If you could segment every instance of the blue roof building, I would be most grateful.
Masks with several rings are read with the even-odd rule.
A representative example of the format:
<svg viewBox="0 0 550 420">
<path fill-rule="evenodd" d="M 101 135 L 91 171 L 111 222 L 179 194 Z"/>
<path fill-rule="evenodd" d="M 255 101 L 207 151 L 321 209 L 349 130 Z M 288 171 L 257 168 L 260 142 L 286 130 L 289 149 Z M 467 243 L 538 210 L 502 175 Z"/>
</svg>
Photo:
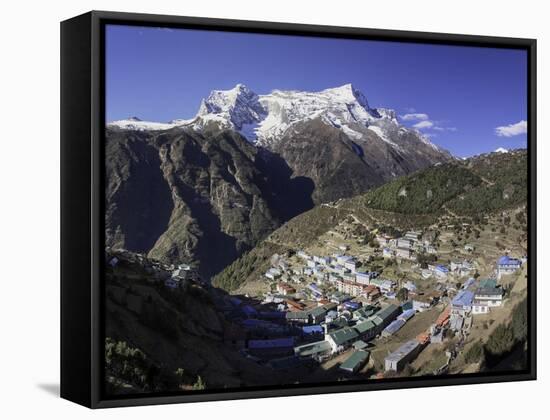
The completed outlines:
<svg viewBox="0 0 550 420">
<path fill-rule="evenodd" d="M 517 268 L 521 267 L 521 261 L 515 258 L 511 258 L 507 255 L 504 255 L 498 259 L 498 263 L 497 263 L 499 267 L 512 267 Z"/>
<path fill-rule="evenodd" d="M 407 321 L 411 318 L 416 314 L 416 310 L 412 309 L 412 306 L 411 309 L 404 310 L 402 314 L 398 316 L 398 319 L 402 319 L 406 321 Z"/>
<path fill-rule="evenodd" d="M 469 287 L 475 283 L 475 278 L 470 278 L 463 284 L 462 288 L 464 289 L 468 289 Z"/>
<path fill-rule="evenodd" d="M 506 255 L 499 258 L 498 263 L 499 266 L 510 266 L 517 267 L 521 266 L 521 262 L 519 259 L 511 258 L 510 257 Z"/>
<path fill-rule="evenodd" d="M 248 345 L 248 349 L 258 349 L 256 350 L 265 349 L 294 348 L 294 337 L 285 337 L 287 338 L 263 339 L 253 340 L 249 340 Z"/>
<path fill-rule="evenodd" d="M 474 299 L 474 294 L 472 291 L 468 290 L 462 290 L 458 292 L 458 293 L 452 301 L 452 306 L 455 307 L 460 307 L 462 308 L 471 307 L 472 304 Z"/>
<path fill-rule="evenodd" d="M 235 306 L 239 306 L 243 303 L 242 300 L 236 297 L 230 297 L 229 300 L 231 304 Z"/>
<path fill-rule="evenodd" d="M 449 270 L 446 266 L 442 265 L 437 265 L 434 270 L 436 276 L 442 278 L 444 278 L 448 276 Z"/>
<path fill-rule="evenodd" d="M 510 257 L 506 255 L 499 258 L 497 262 L 497 278 L 500 279 L 502 275 L 512 274 L 521 268 L 521 260 Z"/>
<path fill-rule="evenodd" d="M 391 322 L 382 332 L 382 336 L 386 336 L 384 337 L 390 336 L 396 333 L 406 322 L 407 321 L 401 318 L 400 318 Z"/>
<path fill-rule="evenodd" d="M 311 283 L 308 287 L 313 293 L 321 295 L 322 293 L 322 292 L 319 287 L 315 283 Z"/>
<path fill-rule="evenodd" d="M 258 315 L 256 309 L 249 305 L 246 305 L 242 307 L 241 310 L 246 316 L 251 317 Z"/>
<path fill-rule="evenodd" d="M 361 307 L 361 303 L 360 302 L 352 301 L 347 301 L 346 303 L 345 301 L 343 305 L 346 309 L 351 310 L 356 310 L 360 308 Z"/>
<path fill-rule="evenodd" d="M 324 334 L 324 330 L 322 326 L 318 325 L 312 325 L 310 326 L 304 326 L 303 325 L 302 330 L 305 335 Z"/>
</svg>

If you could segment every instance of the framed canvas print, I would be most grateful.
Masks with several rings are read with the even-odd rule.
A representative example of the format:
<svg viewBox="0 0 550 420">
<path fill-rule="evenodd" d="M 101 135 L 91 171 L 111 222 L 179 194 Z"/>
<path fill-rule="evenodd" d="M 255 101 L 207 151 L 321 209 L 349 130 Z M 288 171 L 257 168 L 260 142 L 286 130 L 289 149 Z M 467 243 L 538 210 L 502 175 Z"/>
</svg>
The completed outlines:
<svg viewBox="0 0 550 420">
<path fill-rule="evenodd" d="M 62 355 L 61 396 L 89 407 L 104 407 L 527 380 L 536 378 L 535 163 L 535 40 L 102 12 L 91 12 L 61 23 Z"/>
</svg>

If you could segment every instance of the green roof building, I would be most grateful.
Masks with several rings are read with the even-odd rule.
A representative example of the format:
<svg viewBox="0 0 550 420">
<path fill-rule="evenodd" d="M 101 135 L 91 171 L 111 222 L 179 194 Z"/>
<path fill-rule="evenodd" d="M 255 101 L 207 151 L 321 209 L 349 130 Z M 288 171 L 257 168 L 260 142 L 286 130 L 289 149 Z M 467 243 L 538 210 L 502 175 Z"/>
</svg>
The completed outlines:
<svg viewBox="0 0 550 420">
<path fill-rule="evenodd" d="M 497 284 L 497 280 L 495 279 L 484 279 L 479 281 L 479 288 L 488 288 L 486 289 L 496 288 Z"/>
<path fill-rule="evenodd" d="M 370 353 L 367 351 L 362 350 L 358 350 L 353 353 L 340 365 L 340 369 L 352 373 L 354 373 L 361 369 L 367 361 Z"/>
<path fill-rule="evenodd" d="M 365 320 L 367 321 L 360 322 L 356 324 L 353 328 L 357 331 L 358 335 L 363 339 L 369 340 L 370 339 L 376 335 L 376 324 L 371 320 Z"/>
<path fill-rule="evenodd" d="M 383 329 L 401 313 L 401 309 L 398 305 L 391 304 L 377 312 L 375 316 L 370 319 L 377 324 L 378 329 L 377 333 L 381 332 Z"/>
<path fill-rule="evenodd" d="M 357 332 L 352 328 L 348 327 L 344 327 L 326 335 L 325 339 L 330 343 L 333 353 L 339 352 L 350 346 L 352 342 L 356 341 L 359 337 Z"/>
<path fill-rule="evenodd" d="M 361 308 L 354 311 L 353 314 L 353 318 L 356 319 L 360 319 L 364 318 L 364 319 L 368 318 L 377 312 L 379 309 L 378 307 L 369 305 L 366 305 Z"/>
<path fill-rule="evenodd" d="M 319 342 L 310 343 L 300 346 L 294 348 L 294 352 L 296 356 L 303 357 L 310 357 L 314 358 L 330 354 L 331 350 L 330 342 L 326 341 L 317 341 Z"/>
<path fill-rule="evenodd" d="M 412 300 L 408 300 L 410 301 L 404 302 L 401 306 L 402 310 L 404 311 L 408 310 L 413 309 L 413 304 Z"/>
<path fill-rule="evenodd" d="M 329 311 L 328 307 L 324 306 L 320 306 L 309 310 L 306 313 L 310 316 L 313 323 L 316 324 L 324 320 L 327 312 Z M 336 307 L 336 305 L 333 306 Z"/>
<path fill-rule="evenodd" d="M 308 313 L 304 311 L 300 311 L 292 312 L 288 312 L 287 311 L 285 316 L 288 321 L 291 321 L 301 323 L 309 323 L 310 317 Z"/>
<path fill-rule="evenodd" d="M 370 318 L 369 317 L 369 321 L 373 323 L 376 326 L 382 325 L 383 319 L 376 315 Z"/>
<path fill-rule="evenodd" d="M 354 341 L 353 345 L 352 345 L 355 350 L 362 350 L 368 347 L 368 344 L 365 342 L 361 340 L 359 340 L 355 342 Z"/>
<path fill-rule="evenodd" d="M 382 319 L 385 320 L 390 317 L 395 316 L 400 312 L 400 307 L 393 304 L 390 304 L 384 308 L 379 311 L 376 315 Z"/>
</svg>

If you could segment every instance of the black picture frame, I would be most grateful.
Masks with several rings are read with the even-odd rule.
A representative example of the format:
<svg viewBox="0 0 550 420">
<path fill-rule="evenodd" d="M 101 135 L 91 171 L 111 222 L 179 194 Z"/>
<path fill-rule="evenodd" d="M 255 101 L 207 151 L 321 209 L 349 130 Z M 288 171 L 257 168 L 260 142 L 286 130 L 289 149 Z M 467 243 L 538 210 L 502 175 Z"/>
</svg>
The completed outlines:
<svg viewBox="0 0 550 420">
<path fill-rule="evenodd" d="M 61 22 L 61 397 L 91 408 L 97 408 L 282 396 L 347 392 L 532 380 L 536 379 L 536 40 L 495 37 L 279 23 L 96 11 Z M 276 34 L 287 34 L 334 38 L 347 38 L 526 50 L 528 57 L 528 245 L 530 257 L 528 273 L 528 368 L 524 371 L 514 371 L 495 374 L 475 374 L 399 379 L 386 379 L 368 382 L 309 385 L 291 385 L 282 387 L 248 388 L 238 391 L 197 391 L 191 394 L 157 394 L 110 398 L 102 393 L 103 329 L 102 275 L 104 267 L 104 160 L 103 153 L 105 114 L 104 27 L 107 23 Z"/>
</svg>

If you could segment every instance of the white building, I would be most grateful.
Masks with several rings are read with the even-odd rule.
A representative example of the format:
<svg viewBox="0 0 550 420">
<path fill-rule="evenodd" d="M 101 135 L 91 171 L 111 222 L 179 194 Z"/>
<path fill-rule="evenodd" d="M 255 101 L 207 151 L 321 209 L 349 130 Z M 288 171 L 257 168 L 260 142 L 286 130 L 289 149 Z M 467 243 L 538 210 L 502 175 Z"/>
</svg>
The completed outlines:
<svg viewBox="0 0 550 420">
<path fill-rule="evenodd" d="M 422 232 L 414 231 L 409 231 L 405 233 L 404 238 L 414 241 L 418 241 L 420 239 L 421 233 Z"/>
<path fill-rule="evenodd" d="M 407 342 L 385 358 L 385 371 L 398 371 L 402 370 L 405 365 L 416 357 L 422 348 L 420 342 L 414 339 Z"/>
<path fill-rule="evenodd" d="M 370 277 L 369 273 L 356 273 L 355 276 L 355 281 L 360 284 L 365 285 L 371 284 L 370 283 Z"/>
<path fill-rule="evenodd" d="M 414 243 L 415 242 L 411 239 L 404 237 L 397 239 L 397 247 L 399 248 L 410 249 L 413 247 Z"/>
<path fill-rule="evenodd" d="M 338 291 L 342 293 L 344 293 L 351 296 L 359 296 L 363 293 L 364 286 L 360 284 L 351 282 L 344 280 L 338 280 L 336 283 Z"/>
<path fill-rule="evenodd" d="M 313 261 L 322 265 L 325 266 L 329 265 L 330 261 L 329 257 L 317 256 L 313 256 Z"/>
<path fill-rule="evenodd" d="M 395 249 L 395 256 L 399 258 L 409 259 L 413 259 L 413 254 L 414 256 L 412 249 L 408 248 L 397 247 L 399 248 Z"/>
<path fill-rule="evenodd" d="M 498 307 L 502 305 L 503 301 L 503 291 L 501 288 L 491 287 L 487 287 L 485 288 L 480 288 L 476 290 L 474 297 L 473 309 L 471 310 L 475 313 L 487 313 L 491 307 Z"/>
<path fill-rule="evenodd" d="M 355 272 L 357 267 L 357 263 L 356 260 L 352 258 L 344 262 L 344 267 L 352 272 Z"/>
</svg>

